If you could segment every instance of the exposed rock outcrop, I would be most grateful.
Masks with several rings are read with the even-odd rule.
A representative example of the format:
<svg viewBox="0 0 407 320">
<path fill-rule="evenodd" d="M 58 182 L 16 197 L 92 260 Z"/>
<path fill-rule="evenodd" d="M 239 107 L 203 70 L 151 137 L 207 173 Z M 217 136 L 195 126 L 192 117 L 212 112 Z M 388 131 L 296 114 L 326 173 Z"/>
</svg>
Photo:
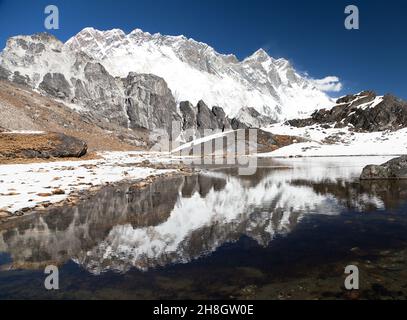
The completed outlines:
<svg viewBox="0 0 407 320">
<path fill-rule="evenodd" d="M 196 115 L 196 111 L 194 106 L 188 101 L 182 101 L 184 102 L 180 102 L 180 109 L 182 116 L 182 130 L 196 130 L 197 128 Z"/>
<path fill-rule="evenodd" d="M 180 121 L 181 119 L 177 112 L 176 103 L 171 91 L 163 79 L 154 75 L 129 73 L 127 77 L 121 78 L 113 77 L 102 64 L 80 51 L 72 51 L 61 42 L 52 36 L 45 34 L 30 36 L 21 36 L 10 39 L 0 58 L 0 79 L 4 79 L 39 90 L 50 96 L 79 106 L 82 114 L 86 114 L 89 120 L 100 125 L 106 121 L 131 129 L 140 128 L 151 130 L 159 129 L 171 131 L 172 120 Z"/>
<path fill-rule="evenodd" d="M 260 128 L 265 127 L 276 122 L 272 118 L 262 115 L 255 109 L 251 107 L 243 107 L 239 112 L 236 117 L 232 121 L 232 126 L 235 130 L 239 129 L 254 128 Z"/>
<path fill-rule="evenodd" d="M 126 72 L 130 71 L 155 74 L 165 79 L 171 89 L 177 96 L 177 101 L 190 101 L 195 105 L 200 98 L 209 106 L 221 106 L 230 117 L 243 106 L 251 106 L 263 115 L 271 117 L 276 120 L 292 118 L 332 104 L 328 96 L 316 88 L 313 82 L 297 73 L 289 61 L 283 58 L 275 59 L 269 56 L 265 50 L 260 49 L 244 60 L 240 61 L 233 55 L 220 54 L 213 48 L 204 43 L 181 36 L 171 36 L 159 34 L 153 34 L 137 29 L 128 34 L 120 30 L 99 31 L 92 28 L 86 28 L 68 41 L 64 46 L 76 51 L 82 51 L 104 64 L 111 75 L 123 77 L 127 76 Z M 300 100 L 302 105 L 297 105 Z"/>
<path fill-rule="evenodd" d="M 126 109 L 129 120 L 132 127 L 141 127 L 152 130 L 159 129 L 167 129 L 171 131 L 173 121 L 180 121 L 181 119 L 177 112 L 177 108 L 175 100 L 165 81 L 161 78 L 153 75 L 130 73 L 124 82 L 125 86 L 126 102 Z"/>
<path fill-rule="evenodd" d="M 246 129 L 250 128 L 247 126 L 249 125 L 247 125 L 236 118 L 233 118 L 231 121 L 231 125 L 233 130 Z"/>
<path fill-rule="evenodd" d="M 178 111 L 177 104 L 173 95 L 165 80 L 157 76 L 149 74 L 130 73 L 123 77 L 115 77 L 106 66 L 101 64 L 101 60 L 70 46 L 65 45 L 53 36 L 44 34 L 29 36 L 20 36 L 9 39 L 6 47 L 0 56 L 0 79 L 6 79 L 16 83 L 36 89 L 53 98 L 62 100 L 81 114 L 88 121 L 108 130 L 110 125 L 117 125 L 125 129 L 172 132 L 172 126 L 174 121 L 181 123 L 181 127 L 184 131 L 190 129 L 194 132 L 190 138 L 195 138 L 197 132 L 200 136 L 206 131 L 222 132 L 227 130 L 260 127 L 270 124 L 272 119 L 264 116 L 253 108 L 243 108 L 234 119 L 230 120 L 222 107 L 216 106 L 211 108 L 203 101 L 199 101 L 196 107 L 187 102 L 182 102 Z M 262 61 L 270 58 L 263 52 L 262 56 L 254 57 L 250 63 L 255 63 L 257 58 Z M 125 34 L 113 33 L 121 39 Z"/>
<path fill-rule="evenodd" d="M 184 101 L 180 103 L 180 110 L 182 118 L 182 129 L 186 130 L 190 129 L 194 130 L 198 129 L 202 134 L 204 130 L 210 130 L 219 132 L 223 132 L 229 130 L 234 130 L 264 127 L 273 123 L 272 119 L 264 116 L 259 113 L 253 108 L 248 107 L 242 108 L 236 118 L 229 119 L 222 107 L 215 106 L 210 109 L 202 99 L 195 108 L 189 101 Z"/>
<path fill-rule="evenodd" d="M 63 74 L 59 73 L 47 73 L 44 77 L 42 82 L 40 83 L 39 87 L 47 93 L 52 96 L 63 99 L 68 98 L 71 96 L 71 87 L 70 85 Z"/>
<path fill-rule="evenodd" d="M 407 102 L 401 100 L 391 95 L 377 96 L 373 91 L 365 91 L 358 94 L 345 96 L 337 100 L 337 105 L 330 109 L 322 109 L 317 111 L 312 114 L 311 118 L 303 119 L 297 119 L 286 122 L 290 125 L 297 127 L 303 127 L 318 124 L 323 124 L 337 127 L 338 128 L 349 126 L 353 127 L 357 131 L 373 132 L 378 131 L 392 130 L 393 131 L 398 130 L 407 126 Z"/>
<path fill-rule="evenodd" d="M 407 156 L 403 156 L 398 158 L 393 159 L 381 165 L 370 165 L 365 167 L 362 172 L 360 179 L 363 180 L 379 180 L 383 179 L 383 180 L 387 179 L 392 180 L 402 180 L 407 179 Z"/>
<path fill-rule="evenodd" d="M 226 130 L 231 130 L 232 128 L 230 119 L 226 115 L 223 108 L 215 106 L 211 109 L 206 105 L 204 101 L 200 101 L 195 108 L 189 101 L 180 102 L 180 109 L 182 120 L 181 128 L 188 133 L 189 137 L 185 137 L 186 143 L 197 137 L 202 137 L 211 133 L 212 132 L 223 132 Z"/>
<path fill-rule="evenodd" d="M 87 144 L 81 140 L 61 133 L 48 133 L 30 134 L 8 133 L 0 133 L 0 159 L 11 159 L 38 158 L 47 159 L 53 157 L 59 158 L 74 157 L 81 157 L 85 155 L 87 151 Z"/>
<path fill-rule="evenodd" d="M 73 112 L 72 108 L 50 97 L 20 86 L 8 81 L 0 81 L 0 128 L 5 131 L 24 132 L 36 132 L 40 131 L 51 132 L 59 132 L 76 137 L 86 142 L 90 151 L 110 151 L 127 150 L 140 147 L 148 148 L 149 138 L 149 134 L 147 129 L 129 130 L 125 127 L 119 125 L 104 119 L 97 120 L 88 113 Z"/>
<path fill-rule="evenodd" d="M 228 118 L 223 108 L 216 106 L 215 105 L 212 109 L 212 112 L 215 118 L 216 123 L 217 121 L 217 126 L 220 130 L 224 131 L 226 130 L 230 130 L 231 128 L 230 120 Z"/>
<path fill-rule="evenodd" d="M 11 72 L 4 68 L 0 65 L 0 80 L 6 80 L 10 77 L 11 73 Z"/>
<path fill-rule="evenodd" d="M 218 123 L 215 118 L 215 116 L 211 111 L 207 105 L 202 100 L 198 102 L 197 109 L 197 126 L 198 130 L 202 131 L 203 130 L 214 130 L 219 129 L 218 124 Z"/>
</svg>

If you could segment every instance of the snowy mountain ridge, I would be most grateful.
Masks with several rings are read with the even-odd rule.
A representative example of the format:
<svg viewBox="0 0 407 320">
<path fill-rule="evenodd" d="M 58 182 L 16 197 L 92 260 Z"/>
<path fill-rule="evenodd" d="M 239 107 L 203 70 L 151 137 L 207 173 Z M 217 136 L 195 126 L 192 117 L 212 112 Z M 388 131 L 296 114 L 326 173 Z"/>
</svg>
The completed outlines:
<svg viewBox="0 0 407 320">
<path fill-rule="evenodd" d="M 91 28 L 86 28 L 66 42 L 64 46 L 76 52 L 81 51 L 103 64 L 109 73 L 117 77 L 125 77 L 130 72 L 154 74 L 164 79 L 173 93 L 177 101 L 187 100 L 195 104 L 201 99 L 211 106 L 221 106 L 229 117 L 235 117 L 241 108 L 252 107 L 262 114 L 279 121 L 296 117 L 306 116 L 316 109 L 328 108 L 334 104 L 326 94 L 315 87 L 311 80 L 301 76 L 296 72 L 287 60 L 271 58 L 262 48 L 241 62 L 233 55 L 224 55 L 217 52 L 207 44 L 190 39 L 183 36 L 167 36 L 159 34 L 153 34 L 137 29 L 126 35 L 122 30 L 116 29 L 108 31 L 101 31 Z"/>
<path fill-rule="evenodd" d="M 251 118 L 256 113 L 259 118 L 259 123 L 297 118 L 307 118 L 317 109 L 333 107 L 333 101 L 323 92 L 316 88 L 313 81 L 299 75 L 290 64 L 288 60 L 271 58 L 262 48 L 241 62 L 233 55 L 220 54 L 207 44 L 180 36 L 167 36 L 145 32 L 137 29 L 126 35 L 122 30 L 99 31 L 92 28 L 86 28 L 64 43 L 51 35 L 44 33 L 28 36 L 17 36 L 9 39 L 5 48 L 0 54 L 0 78 L 29 86 L 66 101 L 92 112 L 97 116 L 109 117 L 109 114 L 120 123 L 126 123 L 126 113 L 134 107 L 126 105 L 126 86 L 121 79 L 125 79 L 132 73 L 158 76 L 165 81 L 154 86 L 155 78 L 149 77 L 148 84 L 139 83 L 139 88 L 150 87 L 147 91 L 166 96 L 164 100 L 174 96 L 174 102 L 189 101 L 194 105 L 202 99 L 209 107 L 216 106 L 223 108 L 227 116 L 231 119 L 235 117 L 244 119 Z M 145 124 L 154 106 L 150 106 L 141 119 L 134 124 L 151 129 L 163 121 L 168 121 L 167 116 L 156 124 Z M 162 105 L 154 107 L 175 110 L 172 101 L 170 106 Z M 133 99 L 143 100 L 144 95 L 135 98 L 138 92 L 133 92 Z M 169 91 L 157 90 L 158 86 L 165 89 L 168 84 Z M 245 114 L 245 110 L 250 110 L 250 116 Z M 148 105 L 151 101 L 147 100 L 142 102 Z"/>
</svg>

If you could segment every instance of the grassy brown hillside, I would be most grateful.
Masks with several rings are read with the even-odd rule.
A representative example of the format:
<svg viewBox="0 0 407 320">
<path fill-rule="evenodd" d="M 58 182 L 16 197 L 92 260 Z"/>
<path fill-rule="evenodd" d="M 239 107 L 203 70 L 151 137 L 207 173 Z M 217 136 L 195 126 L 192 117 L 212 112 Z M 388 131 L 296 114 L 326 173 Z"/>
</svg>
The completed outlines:
<svg viewBox="0 0 407 320">
<path fill-rule="evenodd" d="M 41 95 L 27 88 L 23 87 L 4 81 L 0 81 L 0 131 L 27 130 L 53 132 L 61 133 L 81 139 L 87 143 L 90 152 L 95 151 L 111 151 L 134 150 L 140 149 L 139 145 L 148 139 L 148 133 L 144 130 L 134 131 L 130 131 L 105 121 L 101 121 L 97 122 L 85 114 L 80 114 L 62 103 Z"/>
</svg>

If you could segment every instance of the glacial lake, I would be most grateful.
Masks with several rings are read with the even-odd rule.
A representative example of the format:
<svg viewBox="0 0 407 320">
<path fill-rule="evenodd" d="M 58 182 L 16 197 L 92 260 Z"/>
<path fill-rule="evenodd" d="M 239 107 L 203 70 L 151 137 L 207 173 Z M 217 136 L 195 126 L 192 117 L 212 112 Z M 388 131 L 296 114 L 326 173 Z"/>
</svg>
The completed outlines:
<svg viewBox="0 0 407 320">
<path fill-rule="evenodd" d="M 378 164 L 387 161 L 388 157 L 355 158 L 259 159 L 256 175 L 239 176 L 237 168 L 229 167 L 210 168 L 194 176 L 161 179 L 142 190 L 132 190 L 130 186 L 108 187 L 76 207 L 55 208 L 44 214 L 35 213 L 0 225 L 0 299 L 351 299 L 407 299 L 407 181 L 392 181 L 360 182 L 358 178 L 365 164 Z M 360 273 L 360 291 L 350 293 L 344 289 L 345 269 L 349 265 L 358 266 Z M 47 265 L 59 266 L 59 291 L 49 291 L 44 288 L 44 270 Z"/>
</svg>

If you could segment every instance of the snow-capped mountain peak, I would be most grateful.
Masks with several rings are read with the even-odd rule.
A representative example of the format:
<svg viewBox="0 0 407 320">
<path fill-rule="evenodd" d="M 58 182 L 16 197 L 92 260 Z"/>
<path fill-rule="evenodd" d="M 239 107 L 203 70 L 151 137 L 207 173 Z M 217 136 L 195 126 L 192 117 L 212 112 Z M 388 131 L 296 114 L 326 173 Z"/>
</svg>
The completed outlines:
<svg viewBox="0 0 407 320">
<path fill-rule="evenodd" d="M 263 62 L 271 59 L 273 60 L 264 49 L 260 48 L 250 56 L 246 58 L 243 62 L 248 63 L 255 61 L 253 62 Z"/>
<path fill-rule="evenodd" d="M 210 107 L 215 106 L 221 107 L 230 118 L 237 117 L 241 110 L 254 110 L 267 119 L 282 121 L 287 119 L 308 117 L 314 110 L 333 107 L 333 101 L 323 92 L 317 89 L 312 81 L 300 75 L 292 66 L 288 60 L 282 58 L 274 59 L 263 49 L 258 50 L 244 60 L 239 60 L 234 54 L 221 54 L 207 44 L 184 36 L 170 36 L 157 33 L 153 34 L 136 29 L 127 34 L 119 29 L 101 31 L 90 27 L 84 29 L 65 43 L 50 35 L 44 34 L 14 37 L 9 40 L 6 47 L 0 55 L 0 76 L 27 84 L 36 89 L 45 81 L 58 87 L 62 85 L 64 89 L 57 94 L 75 101 L 76 93 L 70 90 L 80 85 L 78 79 L 85 85 L 88 81 L 84 75 L 86 63 L 100 64 L 109 76 L 125 79 L 131 73 L 154 75 L 164 79 L 177 102 L 188 101 L 195 105 L 202 100 Z"/>
<path fill-rule="evenodd" d="M 260 113 L 278 120 L 304 116 L 319 108 L 328 108 L 334 104 L 326 94 L 319 90 L 307 79 L 299 75 L 293 68 L 288 60 L 271 58 L 265 50 L 259 49 L 249 57 L 240 62 L 232 53 L 227 55 L 219 53 L 209 45 L 183 36 L 167 36 L 159 33 L 153 34 L 136 29 L 126 35 L 122 30 L 116 29 L 105 31 L 101 31 L 90 28 L 86 28 L 67 41 L 65 46 L 74 51 L 83 51 L 91 57 L 101 62 L 112 76 L 126 77 L 129 72 L 154 74 L 164 78 L 178 101 L 187 100 L 195 104 L 200 100 L 204 100 L 208 105 L 216 105 L 224 108 L 228 116 L 235 116 L 242 107 L 252 107 Z"/>
</svg>

